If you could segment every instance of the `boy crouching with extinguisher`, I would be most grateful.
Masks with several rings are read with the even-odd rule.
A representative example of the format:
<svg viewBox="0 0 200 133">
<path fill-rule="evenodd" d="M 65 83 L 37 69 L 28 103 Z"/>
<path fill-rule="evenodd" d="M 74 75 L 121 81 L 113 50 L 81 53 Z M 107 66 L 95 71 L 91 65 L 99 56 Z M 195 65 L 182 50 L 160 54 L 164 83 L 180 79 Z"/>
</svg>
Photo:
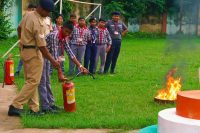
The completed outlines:
<svg viewBox="0 0 200 133">
<path fill-rule="evenodd" d="M 72 22 L 68 21 L 64 23 L 64 24 L 60 31 L 51 32 L 51 33 L 47 35 L 46 39 L 47 45 L 47 47 L 49 51 L 54 58 L 59 61 L 64 61 L 63 55 L 61 58 L 59 52 L 59 48 L 63 48 L 62 49 L 64 53 L 64 49 L 68 55 L 71 59 L 76 65 L 79 69 L 79 70 L 85 74 L 89 73 L 88 72 L 88 70 L 82 66 L 76 58 L 69 46 L 68 41 L 69 43 L 69 37 L 72 32 L 74 27 Z M 41 104 L 41 111 L 45 113 L 57 113 L 57 112 L 62 109 L 54 104 L 55 100 L 51 90 L 50 77 L 50 63 L 49 61 L 45 59 L 44 61 L 43 74 L 39 87 L 39 91 Z"/>
</svg>

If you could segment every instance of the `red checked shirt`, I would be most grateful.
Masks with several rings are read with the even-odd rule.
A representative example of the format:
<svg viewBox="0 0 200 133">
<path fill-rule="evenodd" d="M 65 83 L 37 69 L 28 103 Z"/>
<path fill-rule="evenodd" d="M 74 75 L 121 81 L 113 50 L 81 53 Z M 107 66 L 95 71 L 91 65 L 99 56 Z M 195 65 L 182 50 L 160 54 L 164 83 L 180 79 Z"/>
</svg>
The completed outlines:
<svg viewBox="0 0 200 133">
<path fill-rule="evenodd" d="M 98 30 L 97 35 L 97 44 L 100 45 L 105 45 L 106 43 L 106 45 L 110 44 L 111 45 L 112 44 L 112 40 L 108 30 L 106 29 L 108 28 L 102 28 L 98 27 L 98 28 L 97 32 Z"/>
<path fill-rule="evenodd" d="M 74 29 L 72 33 L 71 38 L 70 44 L 75 45 L 86 45 L 89 41 L 90 39 L 91 41 L 90 33 L 87 27 L 82 27 L 82 29 L 79 25 L 75 27 L 74 28 Z"/>
</svg>

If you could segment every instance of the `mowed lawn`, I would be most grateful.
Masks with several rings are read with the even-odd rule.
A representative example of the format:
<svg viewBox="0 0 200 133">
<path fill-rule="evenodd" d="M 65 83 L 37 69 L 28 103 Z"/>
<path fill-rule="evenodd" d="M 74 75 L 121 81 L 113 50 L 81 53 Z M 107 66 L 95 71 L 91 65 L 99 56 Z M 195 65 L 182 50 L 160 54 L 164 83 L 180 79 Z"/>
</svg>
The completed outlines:
<svg viewBox="0 0 200 133">
<path fill-rule="evenodd" d="M 178 68 L 177 74 L 174 76 L 181 77 L 182 81 L 182 90 L 199 89 L 198 70 L 200 66 L 200 39 L 196 38 L 177 38 L 169 39 L 171 38 L 163 39 L 138 39 L 127 37 L 123 41 L 123 43 L 115 75 L 108 74 L 106 75 L 96 75 L 96 79 L 94 80 L 89 76 L 85 76 L 79 77 L 74 80 L 76 87 L 76 95 L 77 111 L 74 113 L 70 113 L 64 112 L 57 114 L 46 115 L 41 117 L 23 116 L 21 121 L 24 127 L 31 128 L 101 128 L 124 129 L 136 129 L 157 123 L 157 115 L 160 110 L 171 107 L 176 107 L 172 104 L 161 105 L 154 102 L 154 97 L 158 91 L 165 86 L 165 76 L 169 70 L 175 66 Z M 51 82 L 53 91 L 56 101 L 56 105 L 63 106 L 62 89 L 62 85 L 58 82 L 56 73 L 54 72 Z M 0 42 L 1 55 L 10 46 L 9 43 L 15 41 L 15 39 L 11 39 L 8 41 Z M 15 80 L 18 87 L 21 88 L 23 84 L 23 73 Z M 16 66 L 19 57 L 15 57 Z M 16 47 L 13 54 L 17 54 L 17 49 Z M 68 70 L 68 64 L 65 64 L 66 70 Z"/>
</svg>

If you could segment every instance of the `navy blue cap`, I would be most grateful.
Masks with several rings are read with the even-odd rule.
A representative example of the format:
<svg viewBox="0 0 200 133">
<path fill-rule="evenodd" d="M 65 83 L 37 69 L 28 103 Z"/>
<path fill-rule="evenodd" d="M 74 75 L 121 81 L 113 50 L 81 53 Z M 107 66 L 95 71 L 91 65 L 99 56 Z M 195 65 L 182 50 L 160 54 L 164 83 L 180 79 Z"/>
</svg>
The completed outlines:
<svg viewBox="0 0 200 133">
<path fill-rule="evenodd" d="M 102 22 L 106 22 L 107 21 L 103 18 L 101 18 L 100 17 L 99 22 L 104 21 Z"/>
<path fill-rule="evenodd" d="M 113 11 L 115 12 L 112 12 L 112 16 L 115 15 L 119 15 L 120 17 L 121 13 L 117 11 Z"/>
<path fill-rule="evenodd" d="M 47 11 L 52 12 L 54 9 L 54 4 L 53 0 L 40 0 L 40 2 L 39 3 L 42 8 Z"/>
<path fill-rule="evenodd" d="M 91 17 L 89 20 L 89 22 L 91 22 L 95 20 L 96 21 L 97 20 L 96 17 Z"/>
</svg>

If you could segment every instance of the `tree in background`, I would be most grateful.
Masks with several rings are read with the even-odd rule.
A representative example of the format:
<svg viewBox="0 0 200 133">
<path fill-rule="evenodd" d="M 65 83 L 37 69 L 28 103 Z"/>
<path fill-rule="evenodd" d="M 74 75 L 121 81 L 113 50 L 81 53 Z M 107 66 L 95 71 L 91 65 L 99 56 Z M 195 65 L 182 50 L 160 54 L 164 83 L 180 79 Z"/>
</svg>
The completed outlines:
<svg viewBox="0 0 200 133">
<path fill-rule="evenodd" d="M 63 8 L 62 13 L 64 17 L 64 21 L 68 19 L 69 19 L 69 15 L 70 15 L 72 10 L 73 10 L 74 7 L 75 6 L 66 0 L 63 0 Z M 55 9 L 52 14 L 52 19 L 54 23 L 56 19 L 56 17 L 60 12 L 60 4 L 58 3 L 55 7 Z M 55 3 L 57 0 L 54 0 Z"/>
<path fill-rule="evenodd" d="M 179 26 L 178 34 L 182 34 L 183 32 L 183 26 L 186 25 L 198 25 L 198 13 L 200 1 L 198 0 L 167 0 L 166 3 L 167 10 L 168 14 L 177 26 Z"/>
<path fill-rule="evenodd" d="M 166 0 L 116 0 L 103 0 L 102 2 L 104 7 L 104 9 L 103 7 L 105 13 L 104 14 L 110 14 L 113 10 L 117 10 L 120 11 L 125 18 L 126 21 L 130 20 L 128 19 L 131 18 L 138 18 L 136 19 L 141 20 L 142 17 L 149 15 L 154 15 L 158 16 L 162 14 L 165 10 L 165 6 Z M 107 16 L 109 15 L 105 15 Z"/>
<path fill-rule="evenodd" d="M 9 20 L 9 15 L 11 15 L 7 12 L 5 12 L 8 8 L 12 6 L 13 0 L 0 0 L 0 40 L 8 38 L 12 31 L 13 31 L 11 22 Z"/>
</svg>

